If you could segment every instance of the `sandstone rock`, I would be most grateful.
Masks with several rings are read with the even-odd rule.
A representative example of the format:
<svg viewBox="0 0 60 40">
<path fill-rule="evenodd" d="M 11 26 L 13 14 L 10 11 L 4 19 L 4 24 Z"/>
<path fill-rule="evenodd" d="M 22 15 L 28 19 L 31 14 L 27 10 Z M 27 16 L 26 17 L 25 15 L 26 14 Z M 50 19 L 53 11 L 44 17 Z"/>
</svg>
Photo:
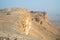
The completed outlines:
<svg viewBox="0 0 60 40">
<path fill-rule="evenodd" d="M 60 38 L 60 32 L 59 29 L 52 25 L 52 23 L 49 21 L 48 17 L 47 17 L 46 12 L 31 12 L 34 19 L 40 26 L 39 28 L 40 28 L 40 34 L 41 34 L 40 37 L 42 37 L 43 40 L 47 39 L 46 40 L 56 40 L 57 37 L 59 37 Z M 41 31 L 43 32 L 41 33 Z M 43 35 L 43 36 L 41 36 L 41 35 Z M 45 35 L 45 36 L 44 36 Z"/>
<path fill-rule="evenodd" d="M 60 30 L 54 26 L 52 24 L 49 20 L 46 14 L 46 12 L 33 12 L 35 11 L 30 12 L 28 9 L 22 8 L 8 8 L 10 9 L 6 9 L 0 10 L 0 33 L 1 31 L 0 35 L 4 36 L 4 35 L 8 37 L 9 35 L 11 39 L 12 38 L 15 38 L 17 36 L 19 39 L 21 35 L 26 35 L 28 37 L 27 35 L 31 36 L 35 38 L 39 38 L 37 39 L 41 40 L 39 39 L 44 40 L 55 40 L 60 39 Z M 13 35 L 12 36 L 12 34 L 13 34 Z M 33 39 L 32 38 L 32 40 L 33 40 Z"/>
</svg>

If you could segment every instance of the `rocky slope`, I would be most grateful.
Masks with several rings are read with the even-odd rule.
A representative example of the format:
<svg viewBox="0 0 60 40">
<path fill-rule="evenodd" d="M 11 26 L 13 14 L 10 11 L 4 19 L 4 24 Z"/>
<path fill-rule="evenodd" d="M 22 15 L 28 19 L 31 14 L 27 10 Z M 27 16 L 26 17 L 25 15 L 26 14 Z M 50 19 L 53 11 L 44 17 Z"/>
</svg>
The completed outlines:
<svg viewBox="0 0 60 40">
<path fill-rule="evenodd" d="M 36 22 L 38 22 L 39 26 L 40 24 L 39 30 L 40 28 L 40 34 L 39 32 L 40 36 L 41 37 L 43 37 L 40 39 L 44 40 L 46 39 L 47 40 L 55 40 L 59 39 L 60 40 L 60 30 L 54 26 L 52 24 L 49 20 L 46 14 L 46 12 L 31 12 Z M 42 31 L 42 32 L 41 33 L 41 31 Z M 44 35 L 45 35 L 45 36 L 44 37 Z"/>
<path fill-rule="evenodd" d="M 21 34 L 24 38 L 25 37 L 25 39 L 22 39 L 24 40 L 26 39 L 27 40 L 60 40 L 60 30 L 54 26 L 52 24 L 49 20 L 46 14 L 46 12 L 39 12 L 29 11 L 28 9 L 22 8 L 10 8 L 8 9 L 0 9 L 0 36 L 1 34 L 0 38 L 1 36 L 6 37 L 4 36 L 11 38 L 11 39 L 14 38 L 21 38 Z M 20 40 L 21 40 L 21 39 L 17 39 Z M 13 34 L 13 35 L 12 36 L 12 34 Z M 30 38 L 31 39 L 29 39 L 29 38 Z M 37 39 L 35 39 L 35 38 L 36 38 Z"/>
</svg>

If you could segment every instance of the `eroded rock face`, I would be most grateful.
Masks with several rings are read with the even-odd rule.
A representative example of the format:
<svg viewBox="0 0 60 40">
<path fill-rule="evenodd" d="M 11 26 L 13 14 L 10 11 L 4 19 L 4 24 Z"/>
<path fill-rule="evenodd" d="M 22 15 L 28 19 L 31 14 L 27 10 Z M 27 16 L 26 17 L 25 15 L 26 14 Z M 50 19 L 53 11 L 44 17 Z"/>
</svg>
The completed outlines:
<svg viewBox="0 0 60 40">
<path fill-rule="evenodd" d="M 12 38 L 12 37 L 16 37 L 17 36 L 17 37 L 20 37 L 20 34 L 23 34 L 24 35 L 25 34 L 25 35 L 30 35 L 31 36 L 42 40 L 55 40 L 60 38 L 60 32 L 59 29 L 53 26 L 49 20 L 48 17 L 47 17 L 46 12 L 34 12 L 32 11 L 31 13 L 28 9 L 25 9 L 25 8 L 10 8 L 10 9 L 2 9 L 0 10 L 0 32 L 4 33 L 0 35 L 3 35 L 4 34 L 5 36 L 7 35 L 7 36 L 10 36 Z M 5 34 L 7 34 L 5 35 Z M 12 35 L 13 34 L 13 35 Z"/>
<path fill-rule="evenodd" d="M 23 33 L 24 34 L 28 35 L 30 27 L 26 27 L 32 23 L 29 23 L 31 21 L 31 16 L 28 10 L 24 8 L 11 8 L 11 9 L 6 9 L 6 10 L 4 9 L 0 11 L 0 31 L 2 36 L 4 35 L 11 36 L 11 37 L 15 37 L 18 36 L 19 33 L 21 33 L 21 34 Z M 7 10 L 7 11 L 6 11 Z"/>
<path fill-rule="evenodd" d="M 39 29 L 40 27 L 40 34 L 41 34 L 40 37 L 42 37 L 42 40 L 56 40 L 57 36 L 58 37 L 60 38 L 60 35 L 59 37 L 60 33 L 59 29 L 54 26 L 53 25 L 49 20 L 46 14 L 46 12 L 31 12 L 33 17 L 35 20 L 40 26 Z M 41 31 L 42 31 L 43 32 L 41 32 Z M 45 36 L 44 37 L 44 35 L 45 35 Z"/>
<path fill-rule="evenodd" d="M 27 27 L 25 26 L 29 26 L 31 23 L 30 24 L 31 19 L 32 19 L 30 14 L 28 10 L 24 8 L 14 8 L 10 9 L 7 9 L 7 11 L 5 15 L 2 11 L 2 13 L 4 14 L 0 14 L 1 18 L 0 17 L 1 20 L 0 21 L 3 21 L 3 24 L 5 21 L 5 24 L 7 20 L 7 23 L 11 23 L 11 25 L 15 25 L 18 29 L 16 29 L 21 31 L 19 32 L 26 32 L 27 30 L 26 29 Z M 29 31 L 30 26 L 28 29 Z M 7 24 L 6 24 L 6 25 L 10 26 Z M 1 10 L 3 11 L 5 10 Z M 27 32 L 26 34 L 28 34 Z"/>
</svg>

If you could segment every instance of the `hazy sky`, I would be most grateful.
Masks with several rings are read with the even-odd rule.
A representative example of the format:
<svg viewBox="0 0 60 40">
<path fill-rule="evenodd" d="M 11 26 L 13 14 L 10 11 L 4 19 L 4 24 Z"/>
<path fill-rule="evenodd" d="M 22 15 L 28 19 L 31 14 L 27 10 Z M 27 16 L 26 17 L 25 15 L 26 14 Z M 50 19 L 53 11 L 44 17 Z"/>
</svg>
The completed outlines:
<svg viewBox="0 0 60 40">
<path fill-rule="evenodd" d="M 47 14 L 54 16 L 52 15 L 56 15 L 60 16 L 60 0 L 0 0 L 0 8 L 7 8 L 18 7 L 27 8 L 31 10 L 40 11 L 45 11 L 49 13 Z"/>
</svg>

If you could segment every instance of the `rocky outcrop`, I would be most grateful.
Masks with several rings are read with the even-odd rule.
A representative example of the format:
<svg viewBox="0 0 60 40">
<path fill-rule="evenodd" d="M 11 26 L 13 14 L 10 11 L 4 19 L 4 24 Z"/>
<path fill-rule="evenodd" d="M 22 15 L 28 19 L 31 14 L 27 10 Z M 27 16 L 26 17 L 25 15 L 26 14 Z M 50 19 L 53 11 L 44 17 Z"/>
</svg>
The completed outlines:
<svg viewBox="0 0 60 40">
<path fill-rule="evenodd" d="M 46 12 L 39 12 L 29 11 L 28 9 L 22 8 L 11 8 L 7 9 L 1 9 L 0 12 L 0 33 L 1 31 L 0 35 L 4 35 L 3 34 L 8 37 L 9 35 L 12 39 L 12 37 L 17 37 L 15 36 L 20 37 L 22 33 L 22 35 L 27 35 L 40 39 L 39 40 L 41 39 L 42 40 L 58 40 L 56 39 L 60 40 L 60 30 L 54 26 L 52 24 L 49 20 L 46 14 Z M 13 35 L 12 36 L 12 34 L 13 34 Z M 27 37 L 28 37 L 29 36 L 27 36 Z M 33 40 L 33 39 L 32 38 L 32 40 Z"/>
<path fill-rule="evenodd" d="M 40 33 L 40 37 L 42 40 L 46 40 L 44 39 L 49 40 L 57 40 L 57 38 L 60 40 L 60 33 L 59 29 L 54 26 L 53 25 L 49 20 L 46 14 L 46 12 L 31 12 L 34 19 L 40 26 L 39 25 L 40 31 L 39 35 Z M 41 31 L 42 31 L 42 32 L 41 33 Z M 45 36 L 44 37 L 44 35 L 45 35 Z"/>
</svg>

